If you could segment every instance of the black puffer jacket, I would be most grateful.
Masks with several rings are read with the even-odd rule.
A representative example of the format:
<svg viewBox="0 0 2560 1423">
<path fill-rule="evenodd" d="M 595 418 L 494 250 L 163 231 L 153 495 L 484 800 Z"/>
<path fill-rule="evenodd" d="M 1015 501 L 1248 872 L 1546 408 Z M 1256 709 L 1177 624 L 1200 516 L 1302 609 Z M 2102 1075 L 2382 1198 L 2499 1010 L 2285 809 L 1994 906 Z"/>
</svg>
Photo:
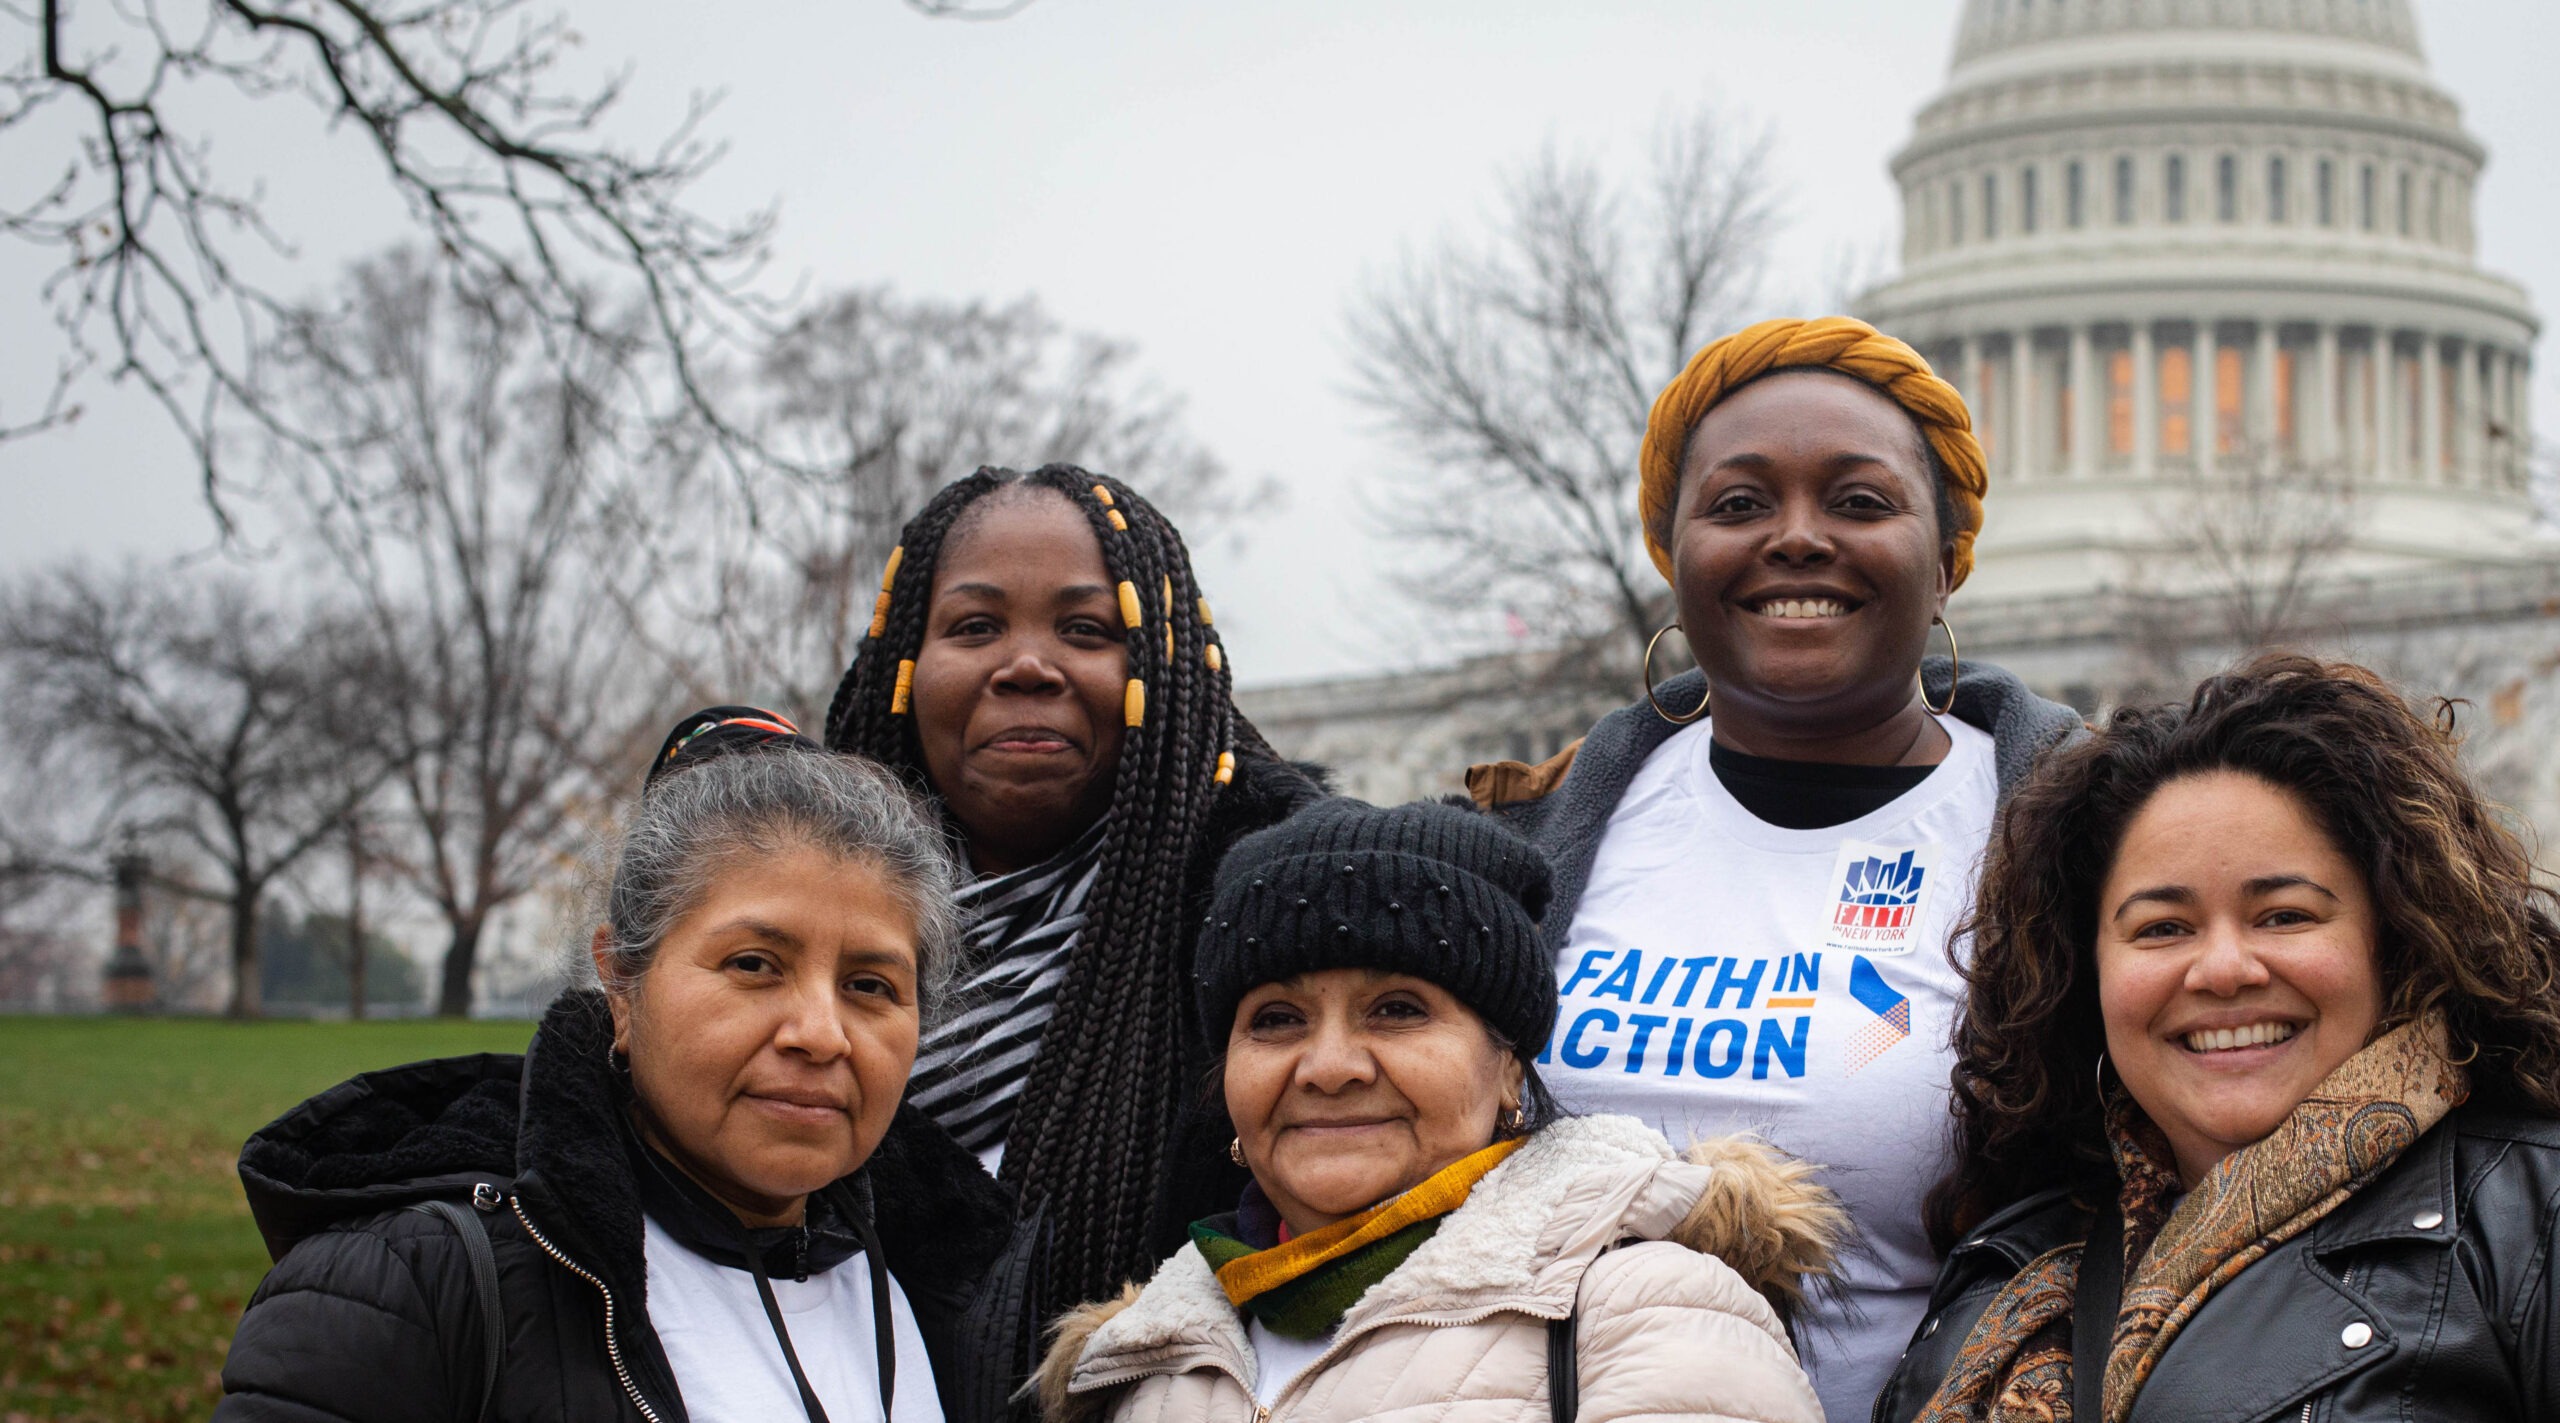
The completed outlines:
<svg viewBox="0 0 2560 1423">
<path fill-rule="evenodd" d="M 2560 1122 L 2475 1105 L 2455 1110 L 2374 1180 L 2304 1233 L 2268 1252 L 2211 1295 L 2166 1349 L 2135 1401 L 2128 1423 L 2326 1423 L 2421 1419 L 2436 1423 L 2560 1419 L 2560 1277 L 2552 1258 L 2560 1243 Z M 2029 1198 L 1996 1215 L 1952 1252 L 1935 1287 L 1930 1310 L 1874 1411 L 1874 1423 L 1906 1423 L 1925 1405 L 1999 1288 L 2034 1257 L 2086 1235 L 2090 1215 L 2058 1190 Z"/>
<path fill-rule="evenodd" d="M 254 1135 L 239 1165 L 253 1213 L 277 1264 L 251 1300 L 225 1364 L 219 1421 L 463 1423 L 473 1420 L 682 1420 L 688 1415 L 647 1313 L 642 1211 L 624 1124 L 627 1089 L 610 1065 L 610 1019 L 601 994 L 568 993 L 547 1014 L 526 1054 L 450 1058 L 365 1074 L 307 1101 Z M 998 1416 L 1010 1379 L 981 1363 L 1024 1355 L 1028 1345 L 1004 1342 L 1031 1324 L 980 1283 L 1003 1269 L 1012 1233 L 1010 1199 L 967 1152 L 911 1108 L 904 1108 L 863 1170 L 838 1186 L 856 1209 L 866 1195 L 884 1258 L 911 1302 L 933 1359 L 945 1414 L 955 1423 Z M 463 1236 L 443 1218 L 408 1208 L 429 1199 L 476 1203 L 493 1248 L 504 1317 L 504 1352 L 493 1403 L 483 1415 L 484 1325 Z M 867 1338 L 833 1341 L 833 1347 L 875 1349 Z M 795 1338 L 804 1355 L 831 1344 Z"/>
</svg>

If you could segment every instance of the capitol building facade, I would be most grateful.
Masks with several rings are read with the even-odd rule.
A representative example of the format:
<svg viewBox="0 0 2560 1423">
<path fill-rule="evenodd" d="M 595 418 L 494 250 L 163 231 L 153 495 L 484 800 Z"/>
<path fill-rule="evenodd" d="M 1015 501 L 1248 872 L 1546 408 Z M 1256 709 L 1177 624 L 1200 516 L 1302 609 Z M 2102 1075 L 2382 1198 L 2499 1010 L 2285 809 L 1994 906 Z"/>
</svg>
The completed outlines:
<svg viewBox="0 0 2560 1423">
<path fill-rule="evenodd" d="M 2529 384 L 2539 323 L 2524 289 L 2474 263 L 2474 195 L 2487 155 L 2429 72 L 2410 0 L 1964 0 L 1947 80 L 1890 164 L 1904 203 L 1900 274 L 1860 298 L 1856 313 L 1916 346 L 1964 392 L 1990 459 L 1991 491 L 1975 572 L 1948 612 L 1967 657 L 1994 660 L 2092 716 L 2121 700 L 2175 694 L 2258 643 L 2283 642 L 2370 662 L 2417 694 L 2455 698 L 2472 765 L 2490 791 L 2540 827 L 2549 865 L 2560 843 L 2560 542 L 2537 516 Z M 1454 790 L 1469 761 L 1543 758 L 1634 691 L 1544 682 L 1540 655 L 1515 653 L 1427 671 L 1256 689 L 1239 698 L 1279 748 L 1335 765 L 1347 792 L 1385 801 Z"/>
<path fill-rule="evenodd" d="M 1861 314 L 1919 348 L 1964 391 L 1987 447 L 1998 503 L 1982 539 L 1974 599 L 2096 590 L 2159 533 L 2160 505 L 2211 487 L 2219 464 L 2298 470 L 2301 482 L 2355 502 L 2353 526 L 2329 563 L 2335 573 L 2373 574 L 2532 557 L 2528 375 L 2537 322 L 2520 287 L 2474 266 L 2473 197 L 2486 152 L 2461 126 L 2457 103 L 2431 81 L 2406 0 L 1967 0 L 1947 87 L 1924 108 L 1892 168 L 1904 199 L 1903 275 L 1863 298 Z"/>
</svg>

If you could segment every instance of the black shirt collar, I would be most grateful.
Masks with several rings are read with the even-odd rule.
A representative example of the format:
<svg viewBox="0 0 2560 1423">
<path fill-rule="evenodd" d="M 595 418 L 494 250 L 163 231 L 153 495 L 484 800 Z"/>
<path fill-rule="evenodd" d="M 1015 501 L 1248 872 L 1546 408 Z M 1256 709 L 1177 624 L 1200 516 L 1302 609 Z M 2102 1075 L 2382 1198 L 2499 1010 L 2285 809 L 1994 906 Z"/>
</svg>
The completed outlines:
<svg viewBox="0 0 2560 1423">
<path fill-rule="evenodd" d="M 804 1280 L 831 1269 L 860 1252 L 871 1204 L 868 1179 L 859 1171 L 810 1195 L 801 1225 L 755 1228 L 744 1226 L 729 1209 L 652 1148 L 626 1125 L 625 1137 L 644 1214 L 684 1248 L 723 1267 L 750 1271 L 750 1252 L 762 1262 L 766 1275 Z"/>
</svg>

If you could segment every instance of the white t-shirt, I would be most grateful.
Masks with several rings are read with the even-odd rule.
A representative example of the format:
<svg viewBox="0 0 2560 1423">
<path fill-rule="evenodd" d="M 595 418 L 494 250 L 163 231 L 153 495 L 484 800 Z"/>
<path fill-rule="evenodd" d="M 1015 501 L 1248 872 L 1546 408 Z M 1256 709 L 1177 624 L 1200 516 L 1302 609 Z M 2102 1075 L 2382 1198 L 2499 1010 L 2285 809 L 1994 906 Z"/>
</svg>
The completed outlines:
<svg viewBox="0 0 2560 1423">
<path fill-rule="evenodd" d="M 1332 1346 L 1333 1338 L 1331 1333 L 1312 1340 L 1299 1340 L 1271 1332 L 1258 1317 L 1247 1316 L 1247 1332 L 1255 1353 L 1256 1371 L 1253 1393 L 1258 1406 L 1269 1408 L 1284 1388 Z"/>
<path fill-rule="evenodd" d="M 1841 1264 L 1846 1298 L 1808 1311 L 1803 1360 L 1831 1419 L 1863 1419 L 1923 1313 L 1937 1266 L 1920 1218 L 1925 1194 L 1951 1164 L 1948 1109 L 1952 1027 L 1964 990 L 1946 949 L 1969 904 L 1998 799 L 1992 738 L 1965 723 L 1941 719 L 1954 745 L 1944 762 L 1917 786 L 1871 814 L 1836 827 L 1795 831 L 1751 816 L 1709 766 L 1710 724 L 1704 720 L 1675 734 L 1648 756 L 1610 818 L 1557 967 L 1561 1001 L 1556 1034 L 1539 1060 L 1541 1074 L 1570 1110 L 1639 1115 L 1677 1144 L 1744 1129 L 1826 1169 L 1820 1179 L 1841 1195 L 1863 1241 Z"/>
<path fill-rule="evenodd" d="M 674 1372 L 686 1412 L 697 1423 L 774 1423 L 806 1417 L 799 1394 L 750 1272 L 715 1263 L 687 1250 L 651 1219 L 645 1222 L 647 1313 Z M 802 1367 L 832 1423 L 881 1423 L 869 1267 L 860 1254 L 804 1281 L 776 1277 L 770 1281 Z M 889 1290 L 895 1348 L 894 1423 L 943 1423 L 933 1371 L 911 1308 L 893 1275 Z"/>
</svg>

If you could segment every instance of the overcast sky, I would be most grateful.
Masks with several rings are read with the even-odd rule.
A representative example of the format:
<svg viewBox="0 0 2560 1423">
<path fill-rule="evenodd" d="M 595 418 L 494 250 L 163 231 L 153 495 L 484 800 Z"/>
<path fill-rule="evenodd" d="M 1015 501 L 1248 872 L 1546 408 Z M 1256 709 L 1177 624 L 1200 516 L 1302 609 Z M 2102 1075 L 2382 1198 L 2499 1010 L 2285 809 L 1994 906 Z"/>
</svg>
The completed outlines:
<svg viewBox="0 0 2560 1423">
<path fill-rule="evenodd" d="M 1884 165 L 1945 73 L 1957 0 L 1042 0 L 1000 24 L 926 19 L 893 0 L 610 0 L 573 4 L 588 60 L 634 65 L 634 95 L 618 126 L 635 143 L 659 134 L 693 91 L 726 90 L 709 130 L 732 148 L 698 199 L 714 213 L 781 203 L 777 275 L 823 289 L 874 283 L 945 297 L 1038 295 L 1069 325 L 1133 339 L 1148 374 L 1188 398 L 1191 429 L 1242 475 L 1279 480 L 1287 503 L 1229 540 L 1202 540 L 1201 571 L 1245 680 L 1267 682 L 1429 660 L 1373 612 L 1382 589 L 1370 570 L 1399 554 L 1366 530 L 1363 493 L 1394 477 L 1397 461 L 1345 394 L 1344 301 L 1370 269 L 1485 218 L 1501 171 L 1549 142 L 1630 154 L 1660 117 L 1708 101 L 1773 126 L 1788 218 L 1771 289 L 1771 312 L 1810 312 L 1844 252 L 1891 250 L 1900 214 Z M 2544 312 L 2560 297 L 2559 5 L 2549 0 L 2419 0 L 2432 67 L 2492 156 L 2480 192 L 2480 261 L 2525 283 Z M 74 429 L 0 448 L 0 573 L 72 552 L 207 550 L 212 534 L 180 445 L 136 399 L 92 393 L 89 417 Z M 213 162 L 267 180 L 286 230 L 301 239 L 294 277 L 321 286 L 349 259 L 407 234 L 346 136 L 315 139 L 303 110 L 225 114 Z M 0 240 L 0 421 L 24 415 L 59 351 L 31 292 L 45 264 Z M 12 195 L 62 164 L 20 138 L 0 151 Z M 2560 367 L 2544 344 L 2534 404 L 2546 431 L 2560 426 Z"/>
</svg>

